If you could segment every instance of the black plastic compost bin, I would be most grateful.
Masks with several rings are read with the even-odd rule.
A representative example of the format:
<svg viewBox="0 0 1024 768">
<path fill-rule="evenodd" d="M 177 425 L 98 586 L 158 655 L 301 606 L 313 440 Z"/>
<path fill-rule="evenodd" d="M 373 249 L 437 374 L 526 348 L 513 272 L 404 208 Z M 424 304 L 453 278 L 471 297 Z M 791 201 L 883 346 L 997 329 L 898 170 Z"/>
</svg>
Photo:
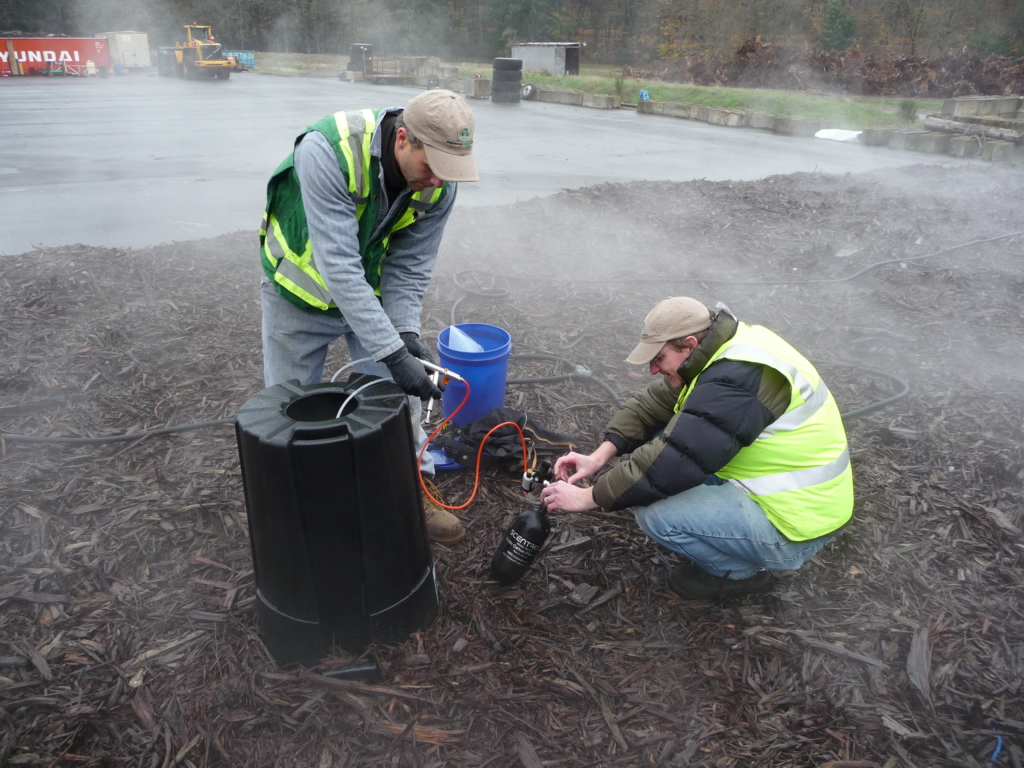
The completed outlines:
<svg viewBox="0 0 1024 768">
<path fill-rule="evenodd" d="M 259 633 L 277 662 L 312 664 L 325 657 L 333 643 L 350 652 L 359 653 L 372 642 L 393 643 L 430 625 L 438 611 L 438 595 L 418 483 L 407 397 L 394 383 L 381 380 L 353 397 L 340 417 L 336 415 L 351 393 L 374 378 L 356 374 L 345 382 L 300 387 L 295 381 L 269 388 L 247 401 L 238 412 L 236 428 L 254 563 Z"/>
</svg>

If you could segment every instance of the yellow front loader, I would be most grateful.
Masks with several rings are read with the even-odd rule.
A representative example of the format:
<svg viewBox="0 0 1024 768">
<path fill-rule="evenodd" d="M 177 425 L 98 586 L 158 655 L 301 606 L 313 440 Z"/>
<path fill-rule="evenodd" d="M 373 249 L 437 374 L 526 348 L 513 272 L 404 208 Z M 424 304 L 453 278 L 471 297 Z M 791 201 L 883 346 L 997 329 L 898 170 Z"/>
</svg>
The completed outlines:
<svg viewBox="0 0 1024 768">
<path fill-rule="evenodd" d="M 213 78 L 228 79 L 232 70 L 236 68 L 237 62 L 234 56 L 224 56 L 222 47 L 214 38 L 211 26 L 198 25 L 194 23 L 185 27 L 187 41 L 176 43 L 174 47 L 162 47 L 158 49 L 158 70 L 160 75 L 184 77 L 188 79 Z"/>
</svg>

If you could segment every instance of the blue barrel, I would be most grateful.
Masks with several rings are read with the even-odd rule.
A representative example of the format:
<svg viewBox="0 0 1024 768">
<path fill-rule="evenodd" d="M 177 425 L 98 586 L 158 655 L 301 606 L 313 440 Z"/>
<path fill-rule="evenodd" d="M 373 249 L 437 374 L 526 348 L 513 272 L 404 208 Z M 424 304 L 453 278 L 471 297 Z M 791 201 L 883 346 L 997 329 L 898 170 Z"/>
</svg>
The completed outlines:
<svg viewBox="0 0 1024 768">
<path fill-rule="evenodd" d="M 495 408 L 504 406 L 508 362 L 512 347 L 510 334 L 499 326 L 477 323 L 458 324 L 458 329 L 467 335 L 483 348 L 483 352 L 469 352 L 453 349 L 449 346 L 449 328 L 439 332 L 437 347 L 440 364 L 464 377 L 470 383 L 470 396 L 468 402 L 450 423 L 456 427 L 469 423 L 486 414 Z M 442 403 L 445 418 L 454 412 L 465 396 L 465 386 L 453 380 L 444 391 Z"/>
</svg>

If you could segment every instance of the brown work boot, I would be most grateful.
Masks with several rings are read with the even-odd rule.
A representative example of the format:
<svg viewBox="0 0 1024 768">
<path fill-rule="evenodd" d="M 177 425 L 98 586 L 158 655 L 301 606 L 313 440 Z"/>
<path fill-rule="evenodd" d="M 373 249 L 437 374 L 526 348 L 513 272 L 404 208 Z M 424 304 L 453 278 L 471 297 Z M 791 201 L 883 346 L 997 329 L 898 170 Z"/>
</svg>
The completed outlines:
<svg viewBox="0 0 1024 768">
<path fill-rule="evenodd" d="M 462 523 L 457 517 L 450 512 L 437 506 L 430 502 L 426 502 L 424 511 L 427 531 L 429 537 L 432 541 L 446 545 L 451 545 L 459 542 L 465 538 L 466 532 Z"/>
</svg>

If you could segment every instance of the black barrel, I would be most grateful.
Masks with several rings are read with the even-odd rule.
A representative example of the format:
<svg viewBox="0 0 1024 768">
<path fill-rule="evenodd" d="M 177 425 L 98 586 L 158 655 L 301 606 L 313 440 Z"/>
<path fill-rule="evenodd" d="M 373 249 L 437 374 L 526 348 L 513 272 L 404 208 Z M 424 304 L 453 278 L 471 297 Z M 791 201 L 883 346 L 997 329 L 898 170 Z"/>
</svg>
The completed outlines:
<svg viewBox="0 0 1024 768">
<path fill-rule="evenodd" d="M 492 66 L 491 98 L 493 102 L 504 103 L 519 103 L 521 99 L 522 77 L 522 60 L 513 58 L 494 58 Z"/>
<path fill-rule="evenodd" d="M 277 662 L 312 664 L 323 658 L 334 644 L 351 653 L 360 653 L 371 643 L 393 643 L 429 626 L 437 615 L 439 600 L 422 507 L 407 396 L 390 381 L 380 380 L 352 397 L 339 418 L 338 411 L 356 389 L 375 378 L 356 374 L 346 382 L 301 386 L 294 381 L 267 389 L 247 401 L 238 412 L 236 428 L 254 563 L 259 633 Z"/>
</svg>

